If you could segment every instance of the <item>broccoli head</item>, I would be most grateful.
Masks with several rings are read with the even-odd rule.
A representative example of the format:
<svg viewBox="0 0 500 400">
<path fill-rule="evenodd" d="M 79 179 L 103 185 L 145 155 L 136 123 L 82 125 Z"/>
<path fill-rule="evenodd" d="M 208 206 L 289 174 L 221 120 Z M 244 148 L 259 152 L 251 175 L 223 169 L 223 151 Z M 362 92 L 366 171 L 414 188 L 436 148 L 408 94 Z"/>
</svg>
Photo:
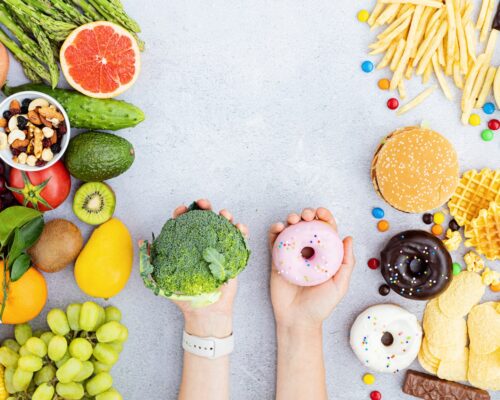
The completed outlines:
<svg viewBox="0 0 500 400">
<path fill-rule="evenodd" d="M 141 271 L 146 284 L 158 294 L 181 300 L 190 300 L 201 295 L 202 303 L 212 303 L 218 299 L 218 290 L 222 284 L 235 277 L 244 270 L 248 262 L 250 254 L 246 241 L 240 231 L 225 218 L 213 212 L 195 209 L 165 223 L 160 234 L 150 246 L 146 242 L 141 249 Z"/>
</svg>

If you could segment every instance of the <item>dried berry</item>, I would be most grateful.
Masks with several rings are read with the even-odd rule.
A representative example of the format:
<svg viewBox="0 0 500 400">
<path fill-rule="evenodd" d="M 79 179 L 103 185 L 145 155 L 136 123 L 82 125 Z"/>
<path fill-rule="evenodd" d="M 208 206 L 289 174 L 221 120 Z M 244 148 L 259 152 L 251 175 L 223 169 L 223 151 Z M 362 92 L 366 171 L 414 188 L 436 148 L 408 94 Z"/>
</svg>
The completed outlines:
<svg viewBox="0 0 500 400">
<path fill-rule="evenodd" d="M 36 166 L 39 167 L 43 166 L 47 163 L 41 159 L 38 159 L 36 162 Z"/>
<path fill-rule="evenodd" d="M 17 125 L 20 130 L 25 130 L 27 127 L 28 123 L 28 119 L 22 116 L 18 116 L 17 119 Z"/>
<path fill-rule="evenodd" d="M 26 99 L 23 99 L 21 105 L 23 106 L 21 107 L 25 107 L 28 108 L 32 100 L 28 98 L 24 98 Z"/>
<path fill-rule="evenodd" d="M 7 110 L 3 112 L 3 117 L 7 120 L 8 120 L 12 117 L 12 113 L 8 110 Z"/>
<path fill-rule="evenodd" d="M 4 176 L 0 176 L 0 194 L 7 192 L 8 190 L 6 186 L 6 181 Z"/>
<path fill-rule="evenodd" d="M 65 121 L 63 121 L 59 124 L 58 129 L 58 133 L 62 134 L 63 135 L 67 133 L 67 127 Z"/>
<path fill-rule="evenodd" d="M 21 114 L 27 114 L 29 111 L 28 107 L 26 106 L 22 106 L 21 109 Z"/>
<path fill-rule="evenodd" d="M 11 151 L 13 156 L 15 157 L 19 155 L 22 151 L 19 150 L 21 149 L 16 149 L 11 147 Z"/>
<path fill-rule="evenodd" d="M 51 148 L 51 149 L 53 153 L 53 154 L 57 154 L 61 151 L 61 147 L 60 142 L 56 142 L 58 143 L 52 145 Z"/>
<path fill-rule="evenodd" d="M 45 138 L 44 138 L 42 142 L 43 148 L 46 148 L 51 147 L 52 143 L 51 144 L 51 139 Z"/>
</svg>

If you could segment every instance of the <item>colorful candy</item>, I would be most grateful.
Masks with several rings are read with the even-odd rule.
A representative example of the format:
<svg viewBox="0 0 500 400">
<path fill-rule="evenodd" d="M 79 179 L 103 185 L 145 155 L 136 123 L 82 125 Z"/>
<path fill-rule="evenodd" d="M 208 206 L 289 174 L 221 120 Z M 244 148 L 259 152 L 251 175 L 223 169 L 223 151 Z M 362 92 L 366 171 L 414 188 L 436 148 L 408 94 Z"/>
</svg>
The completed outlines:
<svg viewBox="0 0 500 400">
<path fill-rule="evenodd" d="M 390 287 L 386 284 L 384 284 L 379 287 L 379 294 L 383 296 L 387 296 L 390 292 Z"/>
<path fill-rule="evenodd" d="M 488 128 L 494 131 L 500 129 L 500 121 L 497 119 L 493 119 L 488 122 Z"/>
<path fill-rule="evenodd" d="M 431 232 L 436 236 L 438 236 L 442 234 L 443 232 L 443 227 L 441 225 L 437 224 L 436 224 L 431 228 Z"/>
<path fill-rule="evenodd" d="M 367 22 L 370 16 L 370 15 L 368 11 L 363 9 L 358 12 L 357 17 L 358 21 L 363 22 L 363 23 Z"/>
<path fill-rule="evenodd" d="M 441 212 L 438 212 L 434 214 L 433 219 L 434 223 L 439 225 L 443 223 L 445 219 L 445 215 Z"/>
<path fill-rule="evenodd" d="M 494 136 L 494 135 L 493 131 L 489 129 L 486 129 L 482 131 L 481 136 L 482 140 L 488 142 L 493 140 Z"/>
<path fill-rule="evenodd" d="M 383 78 L 378 81 L 378 87 L 382 90 L 389 90 L 390 86 L 390 82 L 389 79 Z"/>
<path fill-rule="evenodd" d="M 500 283 L 496 284 L 494 284 L 490 285 L 490 289 L 494 292 L 500 292 Z"/>
<path fill-rule="evenodd" d="M 387 102 L 387 107 L 392 110 L 396 110 L 399 106 L 399 101 L 395 98 L 390 98 Z"/>
<path fill-rule="evenodd" d="M 370 269 L 374 270 L 379 268 L 380 266 L 380 262 L 379 260 L 375 258 L 372 258 L 368 260 L 367 264 Z"/>
<path fill-rule="evenodd" d="M 430 225 L 433 221 L 433 215 L 429 213 L 427 213 L 423 215 L 422 219 L 425 224 Z"/>
<path fill-rule="evenodd" d="M 481 119 L 479 115 L 477 114 L 472 114 L 469 119 L 469 124 L 472 126 L 479 126 L 481 123 Z"/>
<path fill-rule="evenodd" d="M 373 217 L 377 219 L 382 219 L 384 217 L 385 213 L 383 209 L 378 207 L 374 208 L 373 207 L 372 213 Z"/>
<path fill-rule="evenodd" d="M 455 219 L 452 219 L 449 223 L 449 228 L 453 231 L 457 231 L 461 228 L 460 227 Z"/>
<path fill-rule="evenodd" d="M 373 374 L 368 373 L 363 376 L 363 382 L 367 385 L 371 385 L 375 383 L 375 378 Z"/>
<path fill-rule="evenodd" d="M 381 232 L 385 232 L 389 230 L 390 226 L 389 222 L 386 220 L 380 220 L 377 225 L 377 229 Z"/>
<path fill-rule="evenodd" d="M 374 64 L 371 61 L 367 60 L 362 63 L 361 67 L 363 71 L 363 72 L 367 73 L 371 73 L 372 72 L 374 68 Z"/>
<path fill-rule="evenodd" d="M 462 271 L 462 267 L 459 263 L 455 262 L 452 265 L 453 271 L 453 275 L 458 275 Z"/>
<path fill-rule="evenodd" d="M 373 400 L 381 400 L 382 398 L 382 396 L 380 392 L 378 391 L 372 391 L 370 394 L 370 399 Z"/>
<path fill-rule="evenodd" d="M 484 113 L 489 114 L 493 114 L 495 112 L 495 108 L 496 109 L 494 104 L 490 102 L 484 104 L 483 109 Z"/>
</svg>

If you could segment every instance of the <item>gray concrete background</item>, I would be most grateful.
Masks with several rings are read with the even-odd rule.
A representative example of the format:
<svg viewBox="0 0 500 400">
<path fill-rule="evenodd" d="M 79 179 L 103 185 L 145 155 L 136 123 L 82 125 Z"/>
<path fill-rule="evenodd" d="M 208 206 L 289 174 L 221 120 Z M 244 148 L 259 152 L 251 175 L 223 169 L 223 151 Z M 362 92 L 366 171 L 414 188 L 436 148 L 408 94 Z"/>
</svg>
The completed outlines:
<svg viewBox="0 0 500 400">
<path fill-rule="evenodd" d="M 499 167 L 500 137 L 487 144 L 479 140 L 480 128 L 464 127 L 459 123 L 458 91 L 455 103 L 448 102 L 441 93 L 435 93 L 423 106 L 400 118 L 384 106 L 389 94 L 378 89 L 376 83 L 385 73 L 362 74 L 359 67 L 375 34 L 355 19 L 359 8 L 371 8 L 373 1 L 324 1 L 267 0 L 201 1 L 124 0 L 128 12 L 142 23 L 147 50 L 143 55 L 143 72 L 137 84 L 121 97 L 142 107 L 149 118 L 136 129 L 119 132 L 135 144 L 138 158 L 129 173 L 110 181 L 118 197 L 116 216 L 127 224 L 136 240 L 158 233 L 174 207 L 200 197 L 209 197 L 217 208 L 227 208 L 251 229 L 252 262 L 241 276 L 235 310 L 236 351 L 232 357 L 232 398 L 240 400 L 268 400 L 274 397 L 276 355 L 273 317 L 268 290 L 270 264 L 265 232 L 271 223 L 285 218 L 288 212 L 308 206 L 328 206 L 336 215 L 342 235 L 353 234 L 358 263 L 348 296 L 325 324 L 325 352 L 329 393 L 332 399 L 353 400 L 368 399 L 370 390 L 380 390 L 385 399 L 405 399 L 400 388 L 404 376 L 376 374 L 377 382 L 373 387 L 366 387 L 360 379 L 366 371 L 353 355 L 348 344 L 348 331 L 356 315 L 369 305 L 385 302 L 396 303 L 421 316 L 424 303 L 406 300 L 393 293 L 384 299 L 376 291 L 383 280 L 378 272 L 367 269 L 365 260 L 376 255 L 390 235 L 408 228 L 424 228 L 420 215 L 408 215 L 395 211 L 381 201 L 373 191 L 369 176 L 370 159 L 381 137 L 397 128 L 426 121 L 455 144 L 462 168 Z M 173 305 L 146 290 L 139 279 L 137 262 L 127 289 L 109 302 L 122 308 L 131 337 L 114 372 L 115 384 L 127 400 L 175 399 L 180 378 L 182 318 Z M 86 299 L 74 282 L 71 268 L 48 278 L 50 295 L 47 309 Z M 373 206 L 382 206 L 392 226 L 387 234 L 378 233 L 370 213 Z M 76 222 L 69 202 L 46 218 L 65 217 Z M 9 77 L 11 84 L 25 82 L 20 69 L 14 66 Z M 421 92 L 420 82 L 413 81 L 408 88 L 411 97 Z M 10 335 L 10 327 L 1 327 L 1 336 Z M 44 326 L 44 320 L 40 317 L 34 324 Z M 87 236 L 91 231 L 80 224 Z M 498 391 L 492 397 L 500 400 Z"/>
</svg>

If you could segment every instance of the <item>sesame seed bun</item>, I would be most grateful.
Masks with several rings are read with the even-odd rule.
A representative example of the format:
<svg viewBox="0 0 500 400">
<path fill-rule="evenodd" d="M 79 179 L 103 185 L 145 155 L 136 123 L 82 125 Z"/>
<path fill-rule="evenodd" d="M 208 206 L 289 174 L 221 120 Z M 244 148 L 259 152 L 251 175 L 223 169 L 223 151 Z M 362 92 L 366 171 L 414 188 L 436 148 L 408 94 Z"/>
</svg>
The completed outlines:
<svg viewBox="0 0 500 400">
<path fill-rule="evenodd" d="M 371 176 L 374 187 L 378 194 L 389 204 L 398 210 L 410 213 L 420 213 L 435 209 L 447 202 L 454 192 L 459 182 L 459 171 L 458 158 L 452 144 L 441 135 L 431 130 L 418 127 L 408 127 L 396 131 L 387 136 L 378 148 L 372 161 Z"/>
</svg>

